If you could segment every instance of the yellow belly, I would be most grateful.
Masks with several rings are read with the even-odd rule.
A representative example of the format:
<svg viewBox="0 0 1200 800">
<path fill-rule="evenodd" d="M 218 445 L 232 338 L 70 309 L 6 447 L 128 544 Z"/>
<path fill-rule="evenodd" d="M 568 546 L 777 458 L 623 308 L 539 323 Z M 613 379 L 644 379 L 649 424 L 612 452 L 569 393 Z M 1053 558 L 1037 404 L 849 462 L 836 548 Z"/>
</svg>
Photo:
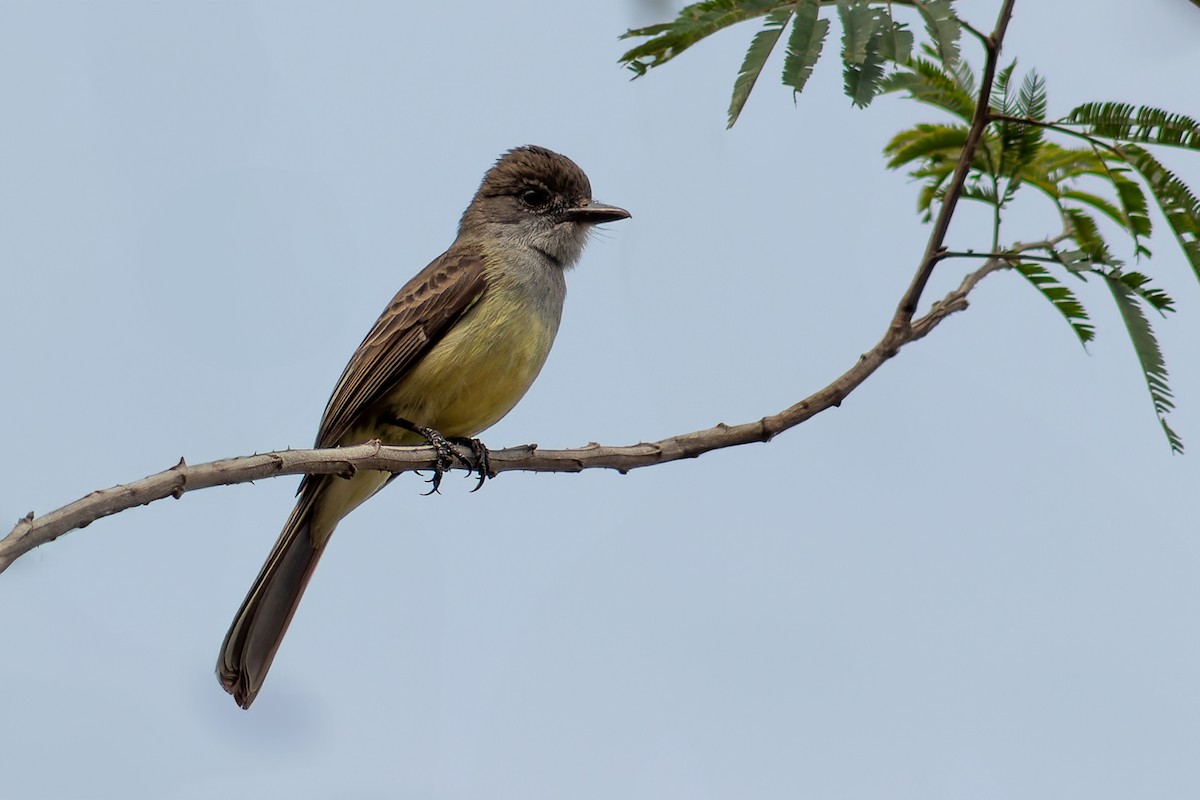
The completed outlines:
<svg viewBox="0 0 1200 800">
<path fill-rule="evenodd" d="M 380 405 L 388 414 L 431 427 L 448 436 L 473 436 L 491 426 L 509 412 L 527 391 L 542 368 L 550 349 L 557 326 L 557 320 L 544 321 L 498 296 L 490 296 L 482 299 L 412 370 L 393 392 Z"/>
<path fill-rule="evenodd" d="M 388 423 L 398 418 L 433 428 L 446 436 L 472 437 L 497 422 L 522 398 L 542 368 L 557 330 L 558 315 L 544 316 L 521 304 L 520 298 L 501 291 L 484 296 L 375 408 L 341 440 L 340 445 L 351 445 L 378 438 L 386 444 L 404 445 L 424 443 L 421 437 Z M 349 480 L 331 479 L 323 488 L 315 506 L 310 535 L 317 544 L 325 540 L 339 520 L 381 488 L 390 477 L 389 473 L 363 470 Z"/>
</svg>

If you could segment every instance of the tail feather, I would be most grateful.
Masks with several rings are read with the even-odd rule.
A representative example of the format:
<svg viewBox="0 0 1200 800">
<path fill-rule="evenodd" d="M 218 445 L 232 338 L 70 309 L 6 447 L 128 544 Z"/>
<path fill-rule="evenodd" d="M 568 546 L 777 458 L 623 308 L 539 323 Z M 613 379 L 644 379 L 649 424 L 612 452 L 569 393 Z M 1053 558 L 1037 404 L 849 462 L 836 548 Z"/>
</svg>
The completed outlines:
<svg viewBox="0 0 1200 800">
<path fill-rule="evenodd" d="M 248 708 L 258 693 L 324 547 L 314 543 L 310 535 L 312 503 L 302 496 L 233 621 L 222 646 L 217 671 L 221 684 L 242 708 Z"/>
</svg>

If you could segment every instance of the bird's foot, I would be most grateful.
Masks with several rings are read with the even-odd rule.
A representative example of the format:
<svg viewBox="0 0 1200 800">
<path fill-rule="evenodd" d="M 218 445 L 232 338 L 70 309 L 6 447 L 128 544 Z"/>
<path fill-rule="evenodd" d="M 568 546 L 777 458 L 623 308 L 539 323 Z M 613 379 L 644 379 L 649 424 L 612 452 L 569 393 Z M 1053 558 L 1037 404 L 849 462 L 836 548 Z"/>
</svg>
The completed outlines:
<svg viewBox="0 0 1200 800">
<path fill-rule="evenodd" d="M 488 450 L 478 439 L 463 437 L 445 437 L 433 427 L 416 426 L 415 431 L 424 437 L 429 444 L 437 450 L 432 476 L 429 481 L 431 487 L 426 495 L 439 492 L 441 483 L 446 472 L 456 460 L 478 474 L 478 483 L 472 491 L 478 490 L 490 475 Z M 470 450 L 474 458 L 468 458 L 460 454 L 452 445 L 459 445 Z"/>
<path fill-rule="evenodd" d="M 422 436 L 436 451 L 433 475 L 429 481 L 431 488 L 427 495 L 439 492 L 441 483 L 445 473 L 456 460 L 478 475 L 478 483 L 472 491 L 478 490 L 488 477 L 492 477 L 489 460 L 489 453 L 485 445 L 478 439 L 463 437 L 446 437 L 433 427 L 421 426 L 403 418 L 396 418 L 389 421 L 392 425 Z M 471 451 L 472 459 L 462 455 L 451 445 L 458 445 Z"/>
<path fill-rule="evenodd" d="M 474 458 L 473 464 L 455 453 L 471 470 L 477 473 L 478 478 L 477 485 L 470 491 L 474 492 L 481 488 L 486 480 L 491 477 L 490 460 L 488 448 L 477 438 L 461 437 L 452 437 L 448 440 L 453 444 L 462 446 L 470 450 Z"/>
<path fill-rule="evenodd" d="M 436 454 L 433 470 L 433 474 L 429 481 L 431 488 L 424 494 L 429 495 L 439 492 L 441 483 L 445 473 L 452 465 L 454 460 L 461 457 L 456 452 L 449 441 L 438 431 L 432 427 L 416 426 L 414 431 L 424 437 L 429 445 L 435 448 Z"/>
</svg>

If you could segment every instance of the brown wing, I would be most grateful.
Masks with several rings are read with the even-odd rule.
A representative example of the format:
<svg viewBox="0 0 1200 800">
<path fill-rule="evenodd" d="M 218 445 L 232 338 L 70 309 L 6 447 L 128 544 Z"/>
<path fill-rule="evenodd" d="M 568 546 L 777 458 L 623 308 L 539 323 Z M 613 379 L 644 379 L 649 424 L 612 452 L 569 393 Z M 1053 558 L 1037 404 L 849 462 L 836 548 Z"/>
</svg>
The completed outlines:
<svg viewBox="0 0 1200 800">
<path fill-rule="evenodd" d="M 351 358 L 333 392 L 325 411 L 316 441 L 316 447 L 335 447 L 353 427 L 362 413 L 392 389 L 422 357 L 481 296 L 485 288 L 483 256 L 476 248 L 444 253 L 415 276 L 399 291 Z"/>
</svg>

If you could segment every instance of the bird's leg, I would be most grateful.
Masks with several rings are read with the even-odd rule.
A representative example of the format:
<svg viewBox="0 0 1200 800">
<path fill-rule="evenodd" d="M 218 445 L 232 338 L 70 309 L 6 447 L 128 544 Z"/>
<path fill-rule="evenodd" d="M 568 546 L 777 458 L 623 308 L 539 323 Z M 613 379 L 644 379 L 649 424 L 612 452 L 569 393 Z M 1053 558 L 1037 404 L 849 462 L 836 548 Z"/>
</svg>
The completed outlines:
<svg viewBox="0 0 1200 800">
<path fill-rule="evenodd" d="M 438 492 L 444 474 L 456 459 L 479 473 L 479 482 L 473 491 L 477 490 L 489 476 L 488 453 L 487 448 L 477 439 L 462 437 L 445 437 L 438 431 L 431 427 L 418 425 L 406 419 L 397 417 L 386 420 L 390 424 L 421 436 L 436 450 L 433 476 L 430 480 L 431 488 L 427 495 Z M 470 449 L 474 457 L 474 462 L 459 454 L 450 444 L 457 444 Z"/>
</svg>

